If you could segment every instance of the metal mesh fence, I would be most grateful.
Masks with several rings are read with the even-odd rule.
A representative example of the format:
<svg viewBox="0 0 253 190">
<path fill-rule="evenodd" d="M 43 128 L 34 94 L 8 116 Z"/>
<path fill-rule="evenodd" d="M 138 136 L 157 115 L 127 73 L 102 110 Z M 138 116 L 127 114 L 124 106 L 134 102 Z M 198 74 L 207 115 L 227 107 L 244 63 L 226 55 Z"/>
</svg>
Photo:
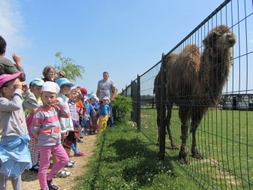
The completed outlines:
<svg viewBox="0 0 253 190">
<path fill-rule="evenodd" d="M 203 189 L 253 189 L 253 132 L 253 86 L 253 41 L 253 30 L 252 26 L 253 20 L 253 4 L 251 0 L 226 0 L 188 35 L 171 50 L 157 63 L 150 69 L 135 79 L 121 94 L 133 97 L 133 105 L 134 111 L 131 116 L 143 133 L 154 143 L 160 143 L 160 151 L 163 150 L 161 137 L 166 133 L 165 146 L 165 155 L 174 158 L 179 167 L 187 173 Z M 168 64 L 172 54 L 177 54 L 177 59 L 171 62 L 181 66 L 172 66 Z M 164 134 L 158 130 L 157 124 L 164 128 Z M 171 139 L 168 138 L 168 126 L 171 131 Z M 156 119 L 159 111 L 162 121 Z M 162 73 L 160 78 L 156 79 L 158 72 Z M 224 29 L 217 30 L 222 24 Z M 222 67 L 227 61 L 229 66 Z M 233 42 L 233 33 L 237 41 Z M 177 147 L 181 150 L 170 150 Z M 230 55 L 229 59 L 223 58 Z M 170 114 L 169 107 L 171 107 L 171 118 Z M 170 124 L 167 122 L 170 117 Z M 155 80 L 158 81 L 155 86 Z M 196 128 L 196 137 L 194 134 Z M 160 140 L 157 139 L 160 134 Z"/>
</svg>

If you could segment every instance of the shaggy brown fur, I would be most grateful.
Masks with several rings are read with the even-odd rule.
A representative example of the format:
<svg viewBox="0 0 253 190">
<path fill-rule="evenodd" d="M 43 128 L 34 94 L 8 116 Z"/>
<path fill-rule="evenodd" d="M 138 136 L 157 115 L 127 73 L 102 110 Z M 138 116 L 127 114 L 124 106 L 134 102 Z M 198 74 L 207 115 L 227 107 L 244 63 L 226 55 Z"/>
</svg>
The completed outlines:
<svg viewBox="0 0 253 190">
<path fill-rule="evenodd" d="M 216 104 L 221 96 L 222 90 L 229 75 L 229 70 L 232 64 L 231 60 L 232 56 L 232 48 L 236 42 L 235 36 L 226 25 L 221 25 L 213 29 L 212 29 L 203 41 L 204 46 L 204 50 L 202 54 L 200 54 L 199 49 L 196 45 L 192 44 L 186 46 L 181 52 L 173 64 L 170 64 L 170 68 L 166 72 L 167 89 L 168 107 L 168 122 L 170 122 L 171 110 L 174 103 L 179 106 L 179 117 L 181 121 L 181 136 L 182 142 L 179 154 L 179 162 L 186 165 L 188 162 L 187 158 L 186 141 L 188 134 L 188 123 L 191 119 L 192 145 L 191 150 L 192 156 L 199 159 L 203 158 L 201 154 L 198 152 L 196 144 L 196 130 L 204 115 L 208 109 Z"/>
<path fill-rule="evenodd" d="M 161 117 L 160 112 L 160 106 L 162 102 L 160 101 L 161 91 L 161 69 L 156 76 L 154 82 L 154 87 L 153 92 L 155 95 L 155 101 L 157 113 L 157 118 L 158 134 L 161 134 L 159 133 L 160 125 L 160 121 Z M 174 144 L 171 133 L 170 127 L 170 123 L 168 122 L 168 118 L 172 117 L 168 115 L 167 115 L 165 119 L 165 123 L 169 137 L 171 144 L 172 149 L 178 149 L 178 147 Z M 173 63 L 174 63 L 177 58 L 177 54 L 173 53 L 170 53 L 169 55 L 165 57 L 166 61 L 166 69 L 169 69 Z M 159 137 L 158 140 L 157 144 L 159 144 Z M 169 109 L 167 106 L 167 110 Z M 168 111 L 167 114 L 169 113 Z"/>
</svg>

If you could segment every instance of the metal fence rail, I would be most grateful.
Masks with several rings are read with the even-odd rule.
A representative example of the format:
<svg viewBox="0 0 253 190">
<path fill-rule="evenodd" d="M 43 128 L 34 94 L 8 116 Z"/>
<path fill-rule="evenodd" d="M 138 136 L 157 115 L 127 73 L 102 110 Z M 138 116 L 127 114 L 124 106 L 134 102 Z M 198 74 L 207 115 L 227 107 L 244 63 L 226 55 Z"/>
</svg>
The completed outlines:
<svg viewBox="0 0 253 190">
<path fill-rule="evenodd" d="M 253 29 L 252 25 L 253 21 L 253 5 L 252 0 L 226 0 L 181 41 L 165 55 L 151 68 L 131 82 L 122 92 L 123 95 L 132 97 L 133 101 L 133 113 L 131 114 L 132 120 L 136 122 L 140 130 L 151 140 L 155 143 L 160 143 L 160 150 L 161 158 L 164 156 L 169 156 L 176 159 L 179 166 L 203 189 L 253 189 L 253 100 Z M 211 30 L 220 25 L 224 25 L 228 27 L 227 31 L 231 31 L 236 37 L 236 42 L 232 48 L 233 52 L 230 59 L 233 63 L 229 69 L 229 74 L 220 93 L 218 89 L 219 83 L 226 74 L 224 69 L 217 70 L 223 64 L 222 55 L 220 58 L 218 50 L 221 46 L 208 50 L 210 55 L 208 60 L 213 62 L 213 67 L 205 68 L 199 67 L 199 75 L 188 75 L 184 70 L 190 69 L 186 65 L 179 68 L 182 72 L 176 78 L 169 70 L 174 68 L 166 66 L 171 53 L 180 54 L 187 61 L 194 54 L 191 49 L 189 54 L 181 53 L 190 44 L 195 44 L 200 54 L 203 55 L 208 45 L 213 46 L 217 45 L 219 39 L 221 39 L 219 34 L 214 37 L 204 44 L 203 41 Z M 197 128 L 196 135 L 196 147 L 191 145 L 194 140 L 190 131 L 185 129 L 186 125 L 193 131 L 195 119 L 193 118 L 200 116 L 200 111 L 212 101 Z M 167 120 L 167 107 L 173 101 L 172 114 L 170 122 L 170 126 L 172 138 L 174 144 L 170 144 L 169 138 L 163 139 L 168 129 L 165 129 Z M 179 150 L 166 149 L 174 145 L 183 148 L 188 152 L 187 160 L 189 164 L 185 164 L 183 160 L 178 159 Z M 179 118 L 179 108 L 183 118 L 188 110 L 192 110 L 194 116 L 184 124 Z M 161 75 L 159 82 L 159 96 L 153 94 L 155 78 L 160 71 Z M 198 159 L 191 157 L 197 152 L 191 151 L 192 147 L 196 148 L 203 157 L 202 159 Z M 157 107 L 162 120 L 157 120 Z M 182 143 L 183 136 L 188 136 L 186 143 Z M 206 74 L 206 83 L 199 82 L 204 78 Z M 199 84 L 198 89 L 204 89 L 204 91 L 198 91 L 195 84 Z M 159 133 L 157 123 L 161 126 Z M 182 135 L 182 130 L 186 130 L 186 133 Z M 222 36 L 223 40 L 229 36 Z M 160 140 L 157 139 L 160 134 Z M 194 60 L 191 64 L 195 64 Z"/>
</svg>

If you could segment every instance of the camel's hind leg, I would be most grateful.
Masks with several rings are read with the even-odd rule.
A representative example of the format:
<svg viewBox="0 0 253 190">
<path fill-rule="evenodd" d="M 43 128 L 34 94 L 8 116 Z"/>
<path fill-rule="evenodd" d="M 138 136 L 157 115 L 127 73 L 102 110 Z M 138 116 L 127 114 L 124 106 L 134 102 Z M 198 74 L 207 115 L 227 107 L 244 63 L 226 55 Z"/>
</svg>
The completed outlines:
<svg viewBox="0 0 253 190">
<path fill-rule="evenodd" d="M 157 118 L 156 118 L 158 133 L 158 137 L 156 145 L 159 145 L 160 139 L 159 140 L 160 130 L 160 116 L 161 118 L 160 113 L 160 102 L 156 104 Z"/>
<path fill-rule="evenodd" d="M 171 148 L 174 149 L 179 149 L 178 146 L 175 145 L 173 139 L 171 131 L 171 123 L 170 123 L 172 112 L 173 102 L 169 102 L 169 104 L 168 102 L 166 106 L 167 110 L 167 115 L 165 119 L 165 123 L 169 137 L 171 145 Z"/>
</svg>

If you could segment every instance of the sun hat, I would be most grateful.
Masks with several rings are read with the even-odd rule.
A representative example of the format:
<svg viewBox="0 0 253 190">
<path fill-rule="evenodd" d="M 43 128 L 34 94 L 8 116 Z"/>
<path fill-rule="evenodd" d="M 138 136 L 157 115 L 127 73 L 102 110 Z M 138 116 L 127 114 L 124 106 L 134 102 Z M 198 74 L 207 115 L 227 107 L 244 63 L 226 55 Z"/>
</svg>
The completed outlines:
<svg viewBox="0 0 253 190">
<path fill-rule="evenodd" d="M 60 78 L 56 80 L 56 82 L 60 88 L 61 87 L 64 85 L 67 85 L 72 87 L 75 85 L 68 80 L 69 79 L 64 78 Z"/>
<path fill-rule="evenodd" d="M 97 99 L 98 97 L 97 98 L 96 94 L 92 94 L 88 97 L 91 99 L 94 98 L 92 99 Z"/>
<path fill-rule="evenodd" d="M 73 86 L 70 88 L 70 92 L 71 91 L 77 88 L 76 86 Z"/>
<path fill-rule="evenodd" d="M 43 85 L 41 89 L 41 92 L 50 92 L 58 94 L 60 91 L 60 87 L 54 82 L 50 81 L 46 81 Z"/>
<path fill-rule="evenodd" d="M 80 88 L 80 90 L 82 94 L 82 95 L 86 95 L 87 93 L 87 89 L 85 88 Z"/>
<path fill-rule="evenodd" d="M 22 73 L 20 72 L 12 74 L 4 74 L 0 75 L 0 88 L 7 82 L 8 82 L 14 79 L 18 78 L 22 76 Z"/>
<path fill-rule="evenodd" d="M 45 83 L 44 82 L 43 80 L 39 78 L 36 78 L 32 80 L 29 85 L 31 88 L 32 85 L 41 86 Z"/>
<path fill-rule="evenodd" d="M 109 97 L 107 96 L 106 95 L 103 99 L 103 100 L 107 100 L 110 101 Z"/>
</svg>

